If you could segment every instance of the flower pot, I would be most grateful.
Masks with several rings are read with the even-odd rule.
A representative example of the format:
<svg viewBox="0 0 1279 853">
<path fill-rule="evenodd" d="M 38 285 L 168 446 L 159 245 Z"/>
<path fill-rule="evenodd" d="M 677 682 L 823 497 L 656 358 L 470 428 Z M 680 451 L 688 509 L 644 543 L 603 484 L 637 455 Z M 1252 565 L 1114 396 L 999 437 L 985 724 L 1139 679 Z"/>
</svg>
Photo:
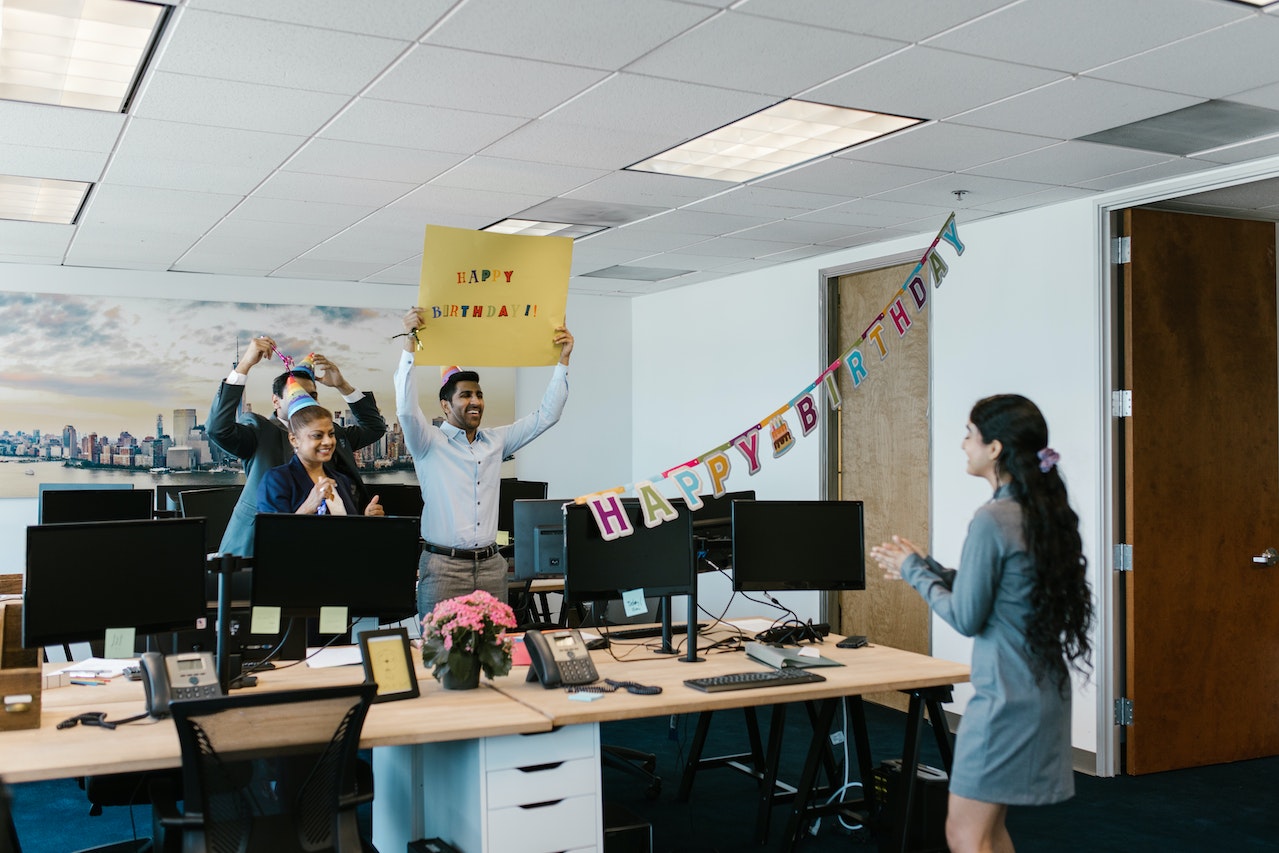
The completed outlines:
<svg viewBox="0 0 1279 853">
<path fill-rule="evenodd" d="M 451 669 L 442 672 L 441 683 L 444 689 L 456 690 L 473 689 L 478 687 L 480 675 L 480 667 L 477 660 L 470 669 L 469 677 L 459 679 Z"/>
</svg>

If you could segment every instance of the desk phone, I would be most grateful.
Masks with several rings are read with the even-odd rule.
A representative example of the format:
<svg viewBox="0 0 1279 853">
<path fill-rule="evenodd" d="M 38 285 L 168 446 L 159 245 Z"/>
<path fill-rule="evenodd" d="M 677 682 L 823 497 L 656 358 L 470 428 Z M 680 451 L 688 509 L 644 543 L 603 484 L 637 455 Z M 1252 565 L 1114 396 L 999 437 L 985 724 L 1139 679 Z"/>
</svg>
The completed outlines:
<svg viewBox="0 0 1279 853">
<path fill-rule="evenodd" d="M 155 717 L 167 716 L 171 701 L 214 697 L 223 695 L 213 654 L 207 651 L 168 655 L 152 652 L 142 653 L 140 660 L 148 715 Z"/>
<path fill-rule="evenodd" d="M 589 650 L 576 628 L 546 632 L 532 630 L 525 632 L 525 646 L 530 656 L 530 666 L 527 681 L 539 681 L 548 689 L 566 685 L 588 684 L 597 681 L 599 677 L 591 659 Z"/>
</svg>

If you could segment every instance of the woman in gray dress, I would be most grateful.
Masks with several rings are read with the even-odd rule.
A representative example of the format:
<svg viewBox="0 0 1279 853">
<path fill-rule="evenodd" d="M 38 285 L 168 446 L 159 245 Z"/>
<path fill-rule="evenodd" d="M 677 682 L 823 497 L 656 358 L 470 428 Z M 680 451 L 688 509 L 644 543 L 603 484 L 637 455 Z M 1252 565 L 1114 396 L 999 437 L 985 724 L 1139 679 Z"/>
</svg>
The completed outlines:
<svg viewBox="0 0 1279 853">
<path fill-rule="evenodd" d="M 994 496 L 975 513 L 961 552 L 958 571 L 944 568 L 906 538 L 897 537 L 870 550 L 889 579 L 904 579 L 920 593 L 936 613 L 961 634 L 974 637 L 971 680 L 975 690 L 959 729 L 950 786 L 946 834 L 951 853 L 1015 850 L 1005 824 L 1008 805 L 1057 803 L 1074 795 L 1070 732 L 1071 702 L 1070 666 L 1083 670 L 1090 652 L 1088 633 L 1093 613 L 1077 519 L 1056 466 L 1058 455 L 1048 447 L 1047 426 L 1038 408 L 1024 396 L 1000 395 L 981 400 L 973 406 L 963 445 L 969 474 L 989 481 Z"/>
</svg>

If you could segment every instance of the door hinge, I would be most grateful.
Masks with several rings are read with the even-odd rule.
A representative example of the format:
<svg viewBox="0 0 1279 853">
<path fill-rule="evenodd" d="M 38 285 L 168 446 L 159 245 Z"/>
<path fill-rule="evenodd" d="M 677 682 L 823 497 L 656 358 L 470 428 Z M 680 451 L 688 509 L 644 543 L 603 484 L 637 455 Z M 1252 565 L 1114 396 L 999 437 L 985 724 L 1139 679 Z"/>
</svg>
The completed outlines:
<svg viewBox="0 0 1279 853">
<path fill-rule="evenodd" d="M 1133 723 L 1133 700 L 1121 697 L 1115 700 L 1114 707 L 1114 711 L 1115 725 L 1124 726 L 1131 726 Z"/>
<path fill-rule="evenodd" d="M 1111 242 L 1111 263 L 1116 264 L 1125 264 L 1131 262 L 1131 238 L 1128 236 L 1113 238 Z"/>
<path fill-rule="evenodd" d="M 1113 570 L 1116 572 L 1131 572 L 1133 569 L 1133 554 L 1132 545 L 1123 543 L 1118 543 L 1113 546 Z"/>
<path fill-rule="evenodd" d="M 1131 390 L 1113 390 L 1111 398 L 1111 407 L 1112 417 L 1120 418 L 1131 417 L 1133 403 Z"/>
</svg>

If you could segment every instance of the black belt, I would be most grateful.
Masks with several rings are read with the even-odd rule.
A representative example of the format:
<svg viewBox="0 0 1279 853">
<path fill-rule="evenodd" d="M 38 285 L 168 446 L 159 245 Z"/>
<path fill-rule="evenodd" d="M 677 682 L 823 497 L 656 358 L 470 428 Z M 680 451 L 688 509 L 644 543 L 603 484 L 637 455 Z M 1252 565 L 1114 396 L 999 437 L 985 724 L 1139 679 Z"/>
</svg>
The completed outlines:
<svg viewBox="0 0 1279 853">
<path fill-rule="evenodd" d="M 497 543 L 480 549 L 450 548 L 438 546 L 428 542 L 423 542 L 423 548 L 429 552 L 451 557 L 480 560 L 488 558 L 500 552 Z"/>
</svg>

